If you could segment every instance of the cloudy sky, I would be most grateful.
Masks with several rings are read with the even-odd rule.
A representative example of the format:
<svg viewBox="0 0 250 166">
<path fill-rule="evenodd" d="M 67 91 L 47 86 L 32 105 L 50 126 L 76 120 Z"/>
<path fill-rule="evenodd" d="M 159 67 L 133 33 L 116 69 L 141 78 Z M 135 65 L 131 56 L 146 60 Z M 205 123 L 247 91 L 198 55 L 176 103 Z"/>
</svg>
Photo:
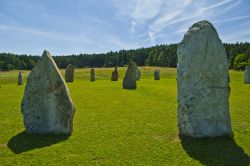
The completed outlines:
<svg viewBox="0 0 250 166">
<path fill-rule="evenodd" d="M 200 20 L 206 19 L 213 23 L 217 30 L 223 42 L 250 41 L 250 0 L 0 0 L 0 52 L 5 52 L 33 54 L 40 55 L 44 49 L 48 49 L 52 54 L 57 55 L 63 54 L 94 53 L 106 52 L 112 50 L 128 49 L 132 48 L 147 47 L 158 44 L 167 44 L 180 42 L 188 28 L 194 23 Z"/>
</svg>

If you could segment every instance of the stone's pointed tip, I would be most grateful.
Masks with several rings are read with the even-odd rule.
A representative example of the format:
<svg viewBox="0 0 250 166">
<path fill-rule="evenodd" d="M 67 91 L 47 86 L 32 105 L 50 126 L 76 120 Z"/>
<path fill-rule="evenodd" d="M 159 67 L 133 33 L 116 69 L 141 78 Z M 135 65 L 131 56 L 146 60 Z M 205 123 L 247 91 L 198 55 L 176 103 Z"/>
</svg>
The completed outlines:
<svg viewBox="0 0 250 166">
<path fill-rule="evenodd" d="M 49 58 L 52 57 L 49 51 L 45 50 L 44 49 L 42 56 L 42 58 L 49 57 Z"/>
<path fill-rule="evenodd" d="M 47 50 L 44 50 L 43 53 L 43 55 L 46 55 L 51 53 Z"/>
<path fill-rule="evenodd" d="M 207 27 L 213 27 L 213 24 L 207 20 L 201 20 L 201 21 L 194 23 L 190 28 L 190 30 L 199 28 L 200 29 Z"/>
<path fill-rule="evenodd" d="M 202 20 L 197 22 L 199 24 L 210 24 L 212 23 L 207 20 Z"/>
</svg>

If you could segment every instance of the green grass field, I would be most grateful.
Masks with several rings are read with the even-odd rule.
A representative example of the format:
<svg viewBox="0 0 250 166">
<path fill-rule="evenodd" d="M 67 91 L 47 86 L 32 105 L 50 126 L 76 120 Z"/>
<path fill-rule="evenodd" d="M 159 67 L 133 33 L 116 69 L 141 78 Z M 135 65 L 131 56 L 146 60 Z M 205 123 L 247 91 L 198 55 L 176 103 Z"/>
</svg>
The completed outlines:
<svg viewBox="0 0 250 166">
<path fill-rule="evenodd" d="M 176 69 L 160 68 L 161 72 L 161 81 L 153 81 L 153 72 L 155 68 L 147 67 L 142 67 L 142 73 L 141 80 L 137 82 L 138 88 L 135 90 L 128 90 L 122 89 L 122 79 L 125 72 L 125 68 L 119 68 L 119 82 L 110 82 L 111 73 L 113 69 L 101 68 L 96 70 L 96 82 L 89 82 L 90 73 L 90 69 L 77 69 L 75 75 L 75 82 L 67 84 L 76 108 L 74 120 L 74 130 L 71 137 L 47 135 L 34 135 L 24 133 L 23 119 L 20 110 L 20 105 L 25 86 L 17 86 L 17 81 L 18 71 L 4 72 L 0 73 L 0 165 L 118 165 L 234 165 L 249 165 L 250 147 L 250 85 L 243 84 L 243 72 L 230 71 L 231 81 L 230 110 L 234 135 L 234 139 L 226 138 L 201 139 L 179 138 L 177 124 L 177 106 Z M 27 78 L 28 72 L 24 70 L 24 78 Z"/>
</svg>

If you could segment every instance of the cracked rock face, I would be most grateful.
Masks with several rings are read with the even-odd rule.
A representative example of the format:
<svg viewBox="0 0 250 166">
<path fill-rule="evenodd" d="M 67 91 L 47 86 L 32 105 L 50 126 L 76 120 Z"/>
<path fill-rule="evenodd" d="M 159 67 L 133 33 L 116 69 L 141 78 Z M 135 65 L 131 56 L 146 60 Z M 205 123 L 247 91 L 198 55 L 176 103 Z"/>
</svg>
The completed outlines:
<svg viewBox="0 0 250 166">
<path fill-rule="evenodd" d="M 64 81 L 52 57 L 48 51 L 44 51 L 41 59 L 32 70 L 28 77 L 22 102 L 21 109 L 24 119 L 24 123 L 26 132 L 35 133 L 42 133 L 65 134 L 71 134 L 73 127 L 73 120 L 75 109 L 68 90 Z"/>
<path fill-rule="evenodd" d="M 68 82 L 73 82 L 74 80 L 74 73 L 75 67 L 71 64 L 69 64 L 66 69 L 65 72 L 65 81 Z"/>
<path fill-rule="evenodd" d="M 132 62 L 132 60 L 129 64 L 129 65 L 124 78 L 123 81 L 123 88 L 126 89 L 136 89 L 136 73 L 137 67 L 135 63 L 136 62 Z"/>
<path fill-rule="evenodd" d="M 225 135 L 232 135 L 230 116 L 229 111 L 229 94 L 230 96 L 229 78 L 227 56 L 223 44 L 219 38 L 216 30 L 210 22 L 206 21 L 200 21 L 189 28 L 182 41 L 178 46 L 177 53 L 178 58 L 177 75 L 178 97 L 178 125 L 180 134 L 192 137 L 213 137 Z"/>
<path fill-rule="evenodd" d="M 250 68 L 247 66 L 246 66 L 244 74 L 244 83 L 246 84 L 250 84 Z"/>
</svg>

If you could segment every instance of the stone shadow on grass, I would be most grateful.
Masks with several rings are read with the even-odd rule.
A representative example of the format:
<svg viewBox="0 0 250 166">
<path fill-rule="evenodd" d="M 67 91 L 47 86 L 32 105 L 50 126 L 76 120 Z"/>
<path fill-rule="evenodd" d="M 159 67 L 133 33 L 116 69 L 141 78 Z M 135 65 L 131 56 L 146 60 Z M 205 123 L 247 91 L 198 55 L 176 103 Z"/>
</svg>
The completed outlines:
<svg viewBox="0 0 250 166">
<path fill-rule="evenodd" d="M 48 146 L 50 146 L 57 143 L 65 140 L 69 138 L 70 135 L 64 135 L 46 134 L 34 134 L 23 131 L 10 139 L 7 145 L 10 150 L 16 154 L 19 154 L 28 151 L 38 148 L 42 148 Z"/>
<path fill-rule="evenodd" d="M 182 146 L 188 155 L 192 158 L 199 161 L 201 164 L 209 166 L 220 165 L 227 165 L 248 166 L 250 162 L 250 158 L 244 151 L 241 147 L 237 145 L 233 138 L 228 137 L 210 138 L 202 138 L 196 139 L 188 137 L 182 136 L 180 136 Z"/>
</svg>

